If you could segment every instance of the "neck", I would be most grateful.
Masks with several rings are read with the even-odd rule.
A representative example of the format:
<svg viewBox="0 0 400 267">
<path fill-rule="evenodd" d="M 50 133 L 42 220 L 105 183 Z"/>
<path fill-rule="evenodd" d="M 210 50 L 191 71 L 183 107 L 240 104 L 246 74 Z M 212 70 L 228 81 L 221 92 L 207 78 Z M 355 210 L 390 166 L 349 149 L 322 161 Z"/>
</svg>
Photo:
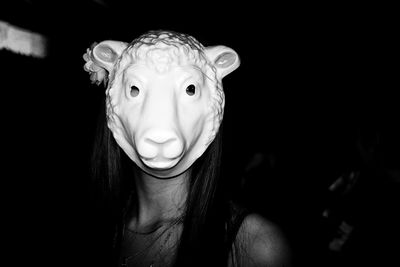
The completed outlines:
<svg viewBox="0 0 400 267">
<path fill-rule="evenodd" d="M 134 209 L 133 218 L 129 224 L 129 228 L 138 231 L 145 231 L 154 227 L 163 222 L 177 218 L 182 214 L 188 191 L 188 185 L 190 174 L 190 170 L 187 171 L 173 178 L 158 178 L 150 175 L 140 170 L 136 170 L 135 173 L 136 197 L 137 197 Z"/>
</svg>

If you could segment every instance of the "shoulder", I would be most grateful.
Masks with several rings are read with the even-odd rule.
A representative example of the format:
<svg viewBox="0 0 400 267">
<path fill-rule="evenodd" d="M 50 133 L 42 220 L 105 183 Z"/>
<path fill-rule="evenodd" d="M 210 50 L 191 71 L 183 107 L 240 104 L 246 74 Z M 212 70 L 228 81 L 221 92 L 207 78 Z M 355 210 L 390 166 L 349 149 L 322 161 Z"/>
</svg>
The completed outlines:
<svg viewBox="0 0 400 267">
<path fill-rule="evenodd" d="M 255 266 L 286 267 L 291 266 L 290 263 L 290 248 L 285 236 L 277 225 L 258 214 L 252 213 L 245 217 L 239 229 L 235 242 L 239 248 L 238 255 L 245 266 Z"/>
</svg>

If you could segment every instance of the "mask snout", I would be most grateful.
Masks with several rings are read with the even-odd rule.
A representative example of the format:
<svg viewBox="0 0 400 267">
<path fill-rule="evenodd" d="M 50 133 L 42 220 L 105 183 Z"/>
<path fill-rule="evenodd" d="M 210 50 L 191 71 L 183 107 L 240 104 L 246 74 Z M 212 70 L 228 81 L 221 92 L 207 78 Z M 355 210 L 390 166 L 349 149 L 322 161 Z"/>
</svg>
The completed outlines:
<svg viewBox="0 0 400 267">
<path fill-rule="evenodd" d="M 142 137 L 138 141 L 137 146 L 137 150 L 140 157 L 143 162 L 147 167 L 157 169 L 166 169 L 171 168 L 176 165 L 182 156 L 184 151 L 184 143 L 182 139 L 177 134 L 172 131 L 167 131 L 154 129 L 144 133 Z"/>
</svg>

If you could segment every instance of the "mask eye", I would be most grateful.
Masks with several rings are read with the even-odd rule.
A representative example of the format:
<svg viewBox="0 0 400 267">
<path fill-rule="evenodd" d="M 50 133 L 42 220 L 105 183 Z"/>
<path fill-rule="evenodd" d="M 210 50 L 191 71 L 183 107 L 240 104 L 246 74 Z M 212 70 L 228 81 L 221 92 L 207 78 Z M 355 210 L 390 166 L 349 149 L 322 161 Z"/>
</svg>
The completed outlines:
<svg viewBox="0 0 400 267">
<path fill-rule="evenodd" d="M 186 92 L 189 96 L 193 96 L 195 94 L 196 90 L 196 89 L 195 85 L 191 84 L 186 88 Z"/>
<path fill-rule="evenodd" d="M 140 91 L 138 87 L 134 86 L 131 86 L 130 93 L 130 94 L 132 97 L 136 97 L 139 93 L 139 91 Z"/>
</svg>

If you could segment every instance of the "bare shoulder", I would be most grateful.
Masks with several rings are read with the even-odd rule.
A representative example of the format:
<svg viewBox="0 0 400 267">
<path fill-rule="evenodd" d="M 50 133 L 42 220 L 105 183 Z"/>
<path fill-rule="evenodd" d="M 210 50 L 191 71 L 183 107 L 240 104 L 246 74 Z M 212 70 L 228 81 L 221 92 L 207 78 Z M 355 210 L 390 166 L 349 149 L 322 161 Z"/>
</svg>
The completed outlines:
<svg viewBox="0 0 400 267">
<path fill-rule="evenodd" d="M 291 256 L 290 247 L 285 236 L 280 228 L 275 224 L 258 214 L 253 213 L 246 216 L 240 228 L 237 236 L 236 243 L 239 244 L 239 250 L 238 252 L 240 259 L 244 266 L 257 266 L 280 267 L 287 267 L 291 266 Z"/>
</svg>

